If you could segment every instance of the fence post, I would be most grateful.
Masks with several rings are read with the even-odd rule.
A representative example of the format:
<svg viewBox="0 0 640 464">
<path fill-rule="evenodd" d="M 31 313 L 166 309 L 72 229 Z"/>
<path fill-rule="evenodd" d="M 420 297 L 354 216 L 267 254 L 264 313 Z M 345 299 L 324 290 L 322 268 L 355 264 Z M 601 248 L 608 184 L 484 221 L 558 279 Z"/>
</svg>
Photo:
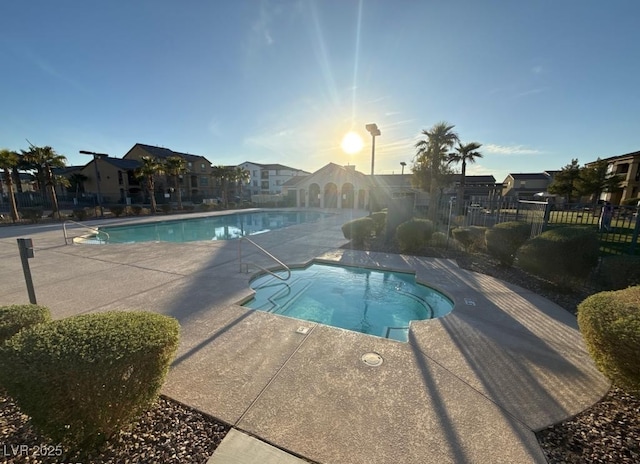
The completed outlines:
<svg viewBox="0 0 640 464">
<path fill-rule="evenodd" d="M 635 251 L 636 245 L 637 242 L 640 229 L 640 208 L 636 208 L 636 213 L 635 215 L 636 221 L 629 250 L 630 254 L 634 255 Z"/>
<path fill-rule="evenodd" d="M 33 244 L 32 239 L 28 238 L 18 238 L 17 240 L 26 284 L 30 302 L 32 304 L 37 304 L 35 292 L 28 259 L 34 257 Z"/>
<path fill-rule="evenodd" d="M 516 204 L 516 208 L 515 221 L 518 221 L 520 209 L 520 201 L 518 200 Z"/>
<path fill-rule="evenodd" d="M 543 218 L 542 231 L 546 231 L 550 217 L 551 208 L 552 204 L 548 202 L 547 202 L 545 206 L 545 209 Z"/>
</svg>

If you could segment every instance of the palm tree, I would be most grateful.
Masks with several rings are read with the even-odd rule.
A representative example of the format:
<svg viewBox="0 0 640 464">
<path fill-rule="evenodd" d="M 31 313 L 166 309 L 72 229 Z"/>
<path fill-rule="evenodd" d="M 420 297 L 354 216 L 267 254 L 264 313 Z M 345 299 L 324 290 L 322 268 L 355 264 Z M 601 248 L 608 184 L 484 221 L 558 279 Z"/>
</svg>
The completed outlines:
<svg viewBox="0 0 640 464">
<path fill-rule="evenodd" d="M 58 154 L 50 146 L 40 147 L 31 145 L 29 151 L 23 151 L 24 160 L 29 162 L 37 172 L 37 176 L 39 180 L 41 189 L 43 188 L 49 192 L 52 206 L 52 216 L 58 219 L 60 215 L 55 188 L 56 180 L 52 172 L 52 168 L 63 167 L 66 165 L 66 157 Z"/>
<path fill-rule="evenodd" d="M 250 172 L 242 167 L 236 167 L 234 170 L 234 179 L 237 184 L 239 184 L 239 195 L 242 201 L 243 197 L 243 184 L 250 180 Z"/>
<path fill-rule="evenodd" d="M 75 190 L 75 196 L 77 202 L 78 200 L 80 191 L 84 192 L 84 184 L 89 178 L 85 175 L 81 173 L 77 172 L 69 175 L 69 183 L 73 190 Z"/>
<path fill-rule="evenodd" d="M 458 146 L 455 148 L 455 152 L 449 154 L 449 163 L 462 163 L 460 181 L 459 185 L 457 205 L 458 205 L 458 214 L 462 214 L 463 210 L 463 206 L 465 189 L 465 184 L 466 168 L 467 162 L 472 163 L 476 162 L 476 158 L 482 158 L 483 155 L 477 151 L 482 145 L 476 142 L 472 142 L 465 144 L 458 142 Z"/>
<path fill-rule="evenodd" d="M 136 169 L 135 174 L 137 178 L 143 180 L 146 190 L 150 197 L 150 201 L 152 213 L 155 214 L 157 209 L 155 194 L 155 176 L 164 172 L 164 168 L 163 164 L 153 157 L 147 156 L 142 156 L 141 161 L 142 165 Z"/>
<path fill-rule="evenodd" d="M 448 152 L 459 139 L 457 134 L 452 130 L 455 126 L 443 121 L 436 124 L 430 129 L 420 132 L 427 138 L 417 142 L 415 145 L 417 152 L 414 162 L 414 170 L 420 177 L 417 182 L 424 187 L 428 182 L 429 188 L 429 200 L 430 204 L 429 211 L 429 217 L 434 221 L 436 217 L 437 203 L 436 196 L 438 189 L 443 182 L 445 177 L 448 172 Z"/>
<path fill-rule="evenodd" d="M 19 218 L 15 194 L 13 190 L 13 185 L 12 170 L 18 163 L 19 159 L 17 153 L 6 149 L 0 149 L 0 167 L 3 171 L 4 176 L 4 180 L 7 186 L 9 199 L 11 204 L 11 211 L 12 221 L 15 223 Z"/>
<path fill-rule="evenodd" d="M 228 192 L 227 192 L 229 180 L 232 178 L 232 169 L 225 166 L 220 165 L 218 166 L 212 166 L 212 177 L 220 182 L 221 188 L 221 194 L 224 208 L 228 207 Z"/>
<path fill-rule="evenodd" d="M 177 156 L 168 157 L 165 163 L 165 170 L 167 174 L 173 176 L 174 180 L 174 188 L 177 194 L 178 209 L 182 211 L 182 197 L 181 190 L 179 184 L 179 176 L 187 171 L 187 165 L 185 159 L 181 157 Z"/>
</svg>

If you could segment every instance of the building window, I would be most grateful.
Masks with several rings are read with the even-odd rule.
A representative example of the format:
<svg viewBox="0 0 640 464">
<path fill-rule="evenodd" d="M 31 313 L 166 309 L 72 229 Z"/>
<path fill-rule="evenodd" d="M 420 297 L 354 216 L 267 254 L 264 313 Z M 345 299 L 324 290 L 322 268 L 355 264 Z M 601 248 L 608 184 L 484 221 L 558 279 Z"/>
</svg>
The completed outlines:
<svg viewBox="0 0 640 464">
<path fill-rule="evenodd" d="M 257 177 L 258 173 L 257 175 L 257 170 L 253 170 L 253 177 Z"/>
<path fill-rule="evenodd" d="M 521 182 L 520 180 L 520 188 L 526 188 L 526 181 L 522 180 Z"/>
<path fill-rule="evenodd" d="M 258 187 L 258 182 L 257 180 L 253 180 L 253 185 L 254 187 Z"/>
<path fill-rule="evenodd" d="M 203 163 L 201 163 L 201 172 L 205 172 L 205 164 Z"/>
<path fill-rule="evenodd" d="M 262 170 L 261 173 L 261 179 L 268 179 L 269 177 L 269 171 L 267 170 Z"/>
<path fill-rule="evenodd" d="M 640 179 L 640 165 L 638 165 L 635 176 L 635 181 L 639 181 Z"/>
<path fill-rule="evenodd" d="M 201 177 L 200 178 L 200 186 L 203 187 L 208 187 L 209 183 L 209 181 L 208 177 L 204 176 L 203 176 Z"/>
<path fill-rule="evenodd" d="M 187 165 L 190 170 L 193 166 L 193 163 L 192 162 L 188 162 Z"/>
<path fill-rule="evenodd" d="M 123 175 L 122 171 L 118 171 L 118 183 L 119 185 L 123 185 Z"/>
<path fill-rule="evenodd" d="M 268 181 L 265 181 L 261 182 L 261 189 L 264 190 L 268 190 L 269 188 L 269 183 Z"/>
</svg>

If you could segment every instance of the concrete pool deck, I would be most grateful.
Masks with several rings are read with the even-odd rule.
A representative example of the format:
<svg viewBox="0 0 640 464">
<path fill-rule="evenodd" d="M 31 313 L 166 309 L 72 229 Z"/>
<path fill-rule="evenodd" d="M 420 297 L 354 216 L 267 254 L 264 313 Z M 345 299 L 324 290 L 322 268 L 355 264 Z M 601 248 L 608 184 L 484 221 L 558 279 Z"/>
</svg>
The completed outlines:
<svg viewBox="0 0 640 464">
<path fill-rule="evenodd" d="M 454 310 L 444 318 L 412 323 L 408 344 L 247 309 L 236 304 L 252 295 L 248 285 L 251 274 L 239 273 L 236 241 L 107 245 L 64 245 L 61 224 L 0 227 L 0 304 L 28 303 L 15 237 L 32 237 L 36 251 L 30 262 L 38 303 L 48 306 L 55 318 L 96 311 L 142 309 L 177 317 L 182 327 L 181 344 L 162 393 L 229 423 L 236 429 L 293 454 L 325 464 L 336 463 L 546 463 L 533 432 L 586 410 L 606 393 L 610 384 L 599 374 L 586 351 L 572 314 L 534 293 L 487 276 L 463 270 L 451 260 L 345 250 L 340 225 L 367 212 L 340 212 L 318 223 L 297 225 L 251 238 L 287 264 L 299 264 L 317 258 L 338 263 L 415 271 L 419 281 L 429 283 L 455 300 Z M 272 264 L 245 242 L 243 256 L 264 266 Z M 375 368 L 362 362 L 363 353 L 378 353 L 384 362 Z M 119 220 L 90 223 L 105 225 Z"/>
</svg>

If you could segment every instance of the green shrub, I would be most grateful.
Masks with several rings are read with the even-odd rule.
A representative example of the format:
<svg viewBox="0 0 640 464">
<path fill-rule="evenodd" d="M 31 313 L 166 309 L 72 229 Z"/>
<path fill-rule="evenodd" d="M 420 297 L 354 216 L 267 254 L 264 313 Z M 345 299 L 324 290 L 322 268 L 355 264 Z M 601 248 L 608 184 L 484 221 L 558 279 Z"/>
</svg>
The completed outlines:
<svg viewBox="0 0 640 464">
<path fill-rule="evenodd" d="M 426 245 L 434 231 L 434 227 L 432 221 L 425 219 L 420 219 L 414 218 L 399 225 L 396 230 L 396 238 L 399 244 L 401 251 L 406 252 L 414 252 L 418 251 Z"/>
<path fill-rule="evenodd" d="M 21 216 L 25 219 L 29 220 L 32 223 L 38 223 L 42 219 L 43 215 L 43 209 L 36 207 L 29 207 L 20 209 Z"/>
<path fill-rule="evenodd" d="M 497 224 L 491 228 L 486 230 L 485 236 L 486 246 L 489 254 L 499 260 L 502 265 L 511 266 L 514 260 L 516 252 L 525 242 L 530 237 L 531 231 L 531 224 L 515 221 Z"/>
<path fill-rule="evenodd" d="M 636 286 L 623 290 L 598 293 L 587 298 L 578 307 L 578 324 L 590 354 L 600 371 L 604 373 L 613 383 L 625 389 L 636 393 L 640 392 L 640 328 L 640 287 Z"/>
<path fill-rule="evenodd" d="M 183 205 L 183 210 L 186 211 L 191 212 L 195 210 L 195 206 L 192 204 L 185 204 L 187 205 Z"/>
<path fill-rule="evenodd" d="M 117 217 L 120 217 L 126 210 L 124 205 L 111 205 L 109 206 L 108 207 L 109 211 Z"/>
<path fill-rule="evenodd" d="M 139 216 L 142 214 L 143 208 L 141 205 L 131 205 L 131 210 L 134 215 Z"/>
<path fill-rule="evenodd" d="M 355 245 L 362 245 L 367 238 L 370 238 L 374 228 L 374 221 L 369 217 L 365 217 L 361 218 L 355 219 L 346 223 L 342 226 L 342 231 L 345 238 L 353 241 Z"/>
<path fill-rule="evenodd" d="M 80 221 L 84 221 L 87 217 L 88 215 L 88 211 L 84 208 L 78 208 L 73 210 L 72 214 L 75 219 Z"/>
<path fill-rule="evenodd" d="M 602 259 L 598 270 L 597 277 L 603 288 L 610 290 L 618 290 L 640 284 L 640 256 L 630 255 L 617 255 L 615 256 L 607 256 Z"/>
<path fill-rule="evenodd" d="M 160 207 L 163 213 L 168 214 L 170 211 L 171 213 L 172 208 L 170 203 L 164 203 L 160 205 Z"/>
<path fill-rule="evenodd" d="M 206 203 L 201 203 L 203 204 L 199 205 L 199 210 L 205 212 L 211 210 L 211 209 L 213 205 Z"/>
<path fill-rule="evenodd" d="M 114 311 L 82 315 L 37 325 L 21 331 L 0 347 L 0 382 L 25 414 L 31 416 L 32 422 L 41 432 L 55 442 L 88 451 L 97 448 L 123 428 L 128 426 L 150 407 L 156 399 L 178 345 L 179 325 L 175 319 L 154 313 Z"/>
<path fill-rule="evenodd" d="M 47 322 L 51 320 L 49 309 L 43 306 L 28 304 L 20 305 L 0 306 L 0 343 L 10 338 L 22 329 L 41 323 Z"/>
<path fill-rule="evenodd" d="M 485 235 L 488 227 L 476 226 L 471 226 L 469 227 L 460 227 L 452 230 L 452 235 L 455 240 L 462 245 L 463 248 L 468 251 L 476 251 L 485 249 Z"/>
<path fill-rule="evenodd" d="M 430 240 L 429 241 L 429 245 L 438 248 L 443 248 L 447 247 L 448 243 L 448 238 L 446 234 L 442 232 L 434 232 L 431 236 Z"/>
<path fill-rule="evenodd" d="M 370 217 L 373 221 L 374 225 L 374 232 L 376 236 L 381 236 L 384 232 L 386 224 L 387 218 L 387 211 L 382 211 L 376 212 L 371 214 Z"/>
<path fill-rule="evenodd" d="M 598 262 L 599 250 L 599 244 L 596 232 L 592 229 L 578 226 L 569 226 L 546 231 L 526 243 L 517 253 L 518 265 L 527 271 L 551 281 L 560 286 L 570 288 L 587 277 Z"/>
</svg>

